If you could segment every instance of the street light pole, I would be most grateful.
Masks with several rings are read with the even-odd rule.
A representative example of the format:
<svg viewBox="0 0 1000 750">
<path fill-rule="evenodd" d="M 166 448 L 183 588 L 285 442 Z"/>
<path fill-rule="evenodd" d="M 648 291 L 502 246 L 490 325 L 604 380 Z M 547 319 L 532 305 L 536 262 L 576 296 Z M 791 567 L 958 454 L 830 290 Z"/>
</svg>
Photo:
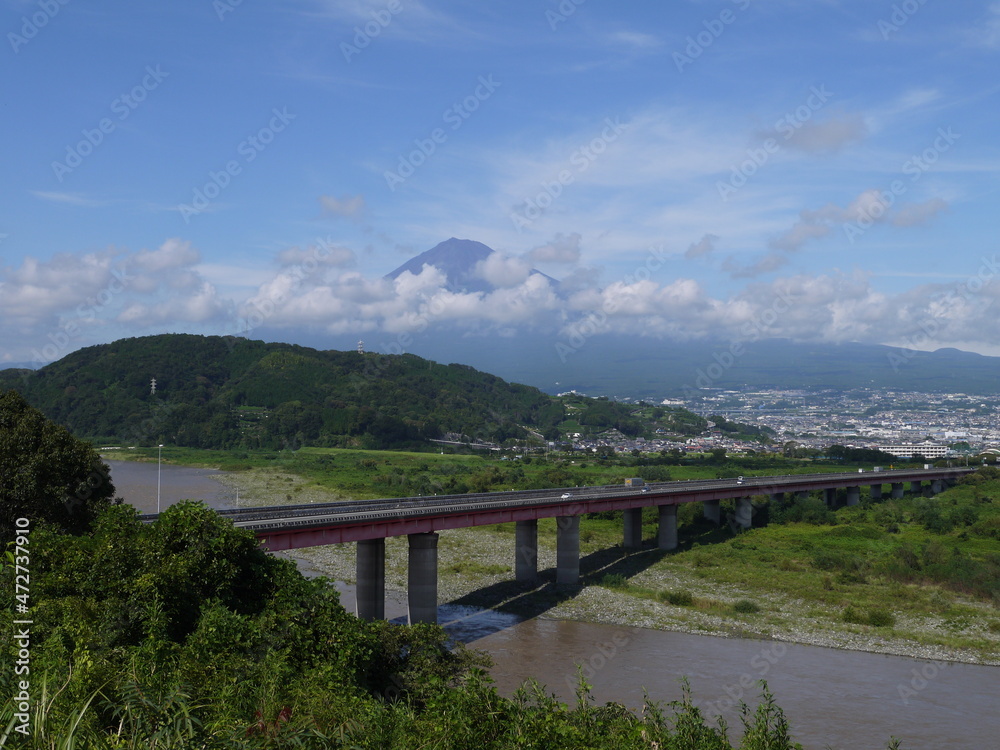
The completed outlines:
<svg viewBox="0 0 1000 750">
<path fill-rule="evenodd" d="M 160 512 L 160 485 L 161 465 L 162 443 L 158 447 L 158 464 L 157 487 L 157 514 L 161 513 Z"/>
</svg>

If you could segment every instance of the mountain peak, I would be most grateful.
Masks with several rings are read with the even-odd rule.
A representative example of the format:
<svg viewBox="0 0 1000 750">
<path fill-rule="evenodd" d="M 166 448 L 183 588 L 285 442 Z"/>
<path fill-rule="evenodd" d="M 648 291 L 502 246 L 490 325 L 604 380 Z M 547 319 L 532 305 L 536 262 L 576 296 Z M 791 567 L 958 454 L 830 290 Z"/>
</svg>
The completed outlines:
<svg viewBox="0 0 1000 750">
<path fill-rule="evenodd" d="M 420 274 L 425 265 L 434 266 L 446 274 L 446 287 L 449 291 L 471 293 L 481 292 L 488 293 L 495 290 L 494 286 L 477 274 L 477 266 L 496 252 L 485 244 L 472 240 L 453 237 L 416 256 L 386 275 L 385 278 L 393 280 L 406 271 L 416 275 Z M 546 275 L 542 274 L 554 288 L 558 288 L 558 281 Z M 541 274 L 538 270 L 532 268 L 531 274 Z"/>
<path fill-rule="evenodd" d="M 446 274 L 447 286 L 450 291 L 490 291 L 490 284 L 475 275 L 476 266 L 495 252 L 485 244 L 471 240 L 453 237 L 412 258 L 388 274 L 386 278 L 393 280 L 407 271 L 415 275 L 419 275 L 425 265 L 434 266 Z"/>
</svg>

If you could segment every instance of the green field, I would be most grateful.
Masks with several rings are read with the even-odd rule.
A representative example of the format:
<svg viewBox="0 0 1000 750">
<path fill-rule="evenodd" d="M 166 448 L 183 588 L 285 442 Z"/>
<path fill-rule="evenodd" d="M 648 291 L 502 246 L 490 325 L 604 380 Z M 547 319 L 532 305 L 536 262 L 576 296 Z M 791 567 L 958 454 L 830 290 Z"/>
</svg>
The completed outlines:
<svg viewBox="0 0 1000 750">
<path fill-rule="evenodd" d="M 858 465 L 768 457 L 748 457 L 714 462 L 711 456 L 674 460 L 659 455 L 602 457 L 579 454 L 528 455 L 518 458 L 512 450 L 499 457 L 468 453 L 384 451 L 307 447 L 294 451 L 229 451 L 168 447 L 161 452 L 164 463 L 210 467 L 227 471 L 276 472 L 297 475 L 314 487 L 357 499 L 601 485 L 623 483 L 627 477 L 637 476 L 656 481 L 764 475 L 857 471 Z M 108 459 L 156 461 L 157 448 L 141 448 L 127 451 L 106 451 L 102 454 Z"/>
</svg>

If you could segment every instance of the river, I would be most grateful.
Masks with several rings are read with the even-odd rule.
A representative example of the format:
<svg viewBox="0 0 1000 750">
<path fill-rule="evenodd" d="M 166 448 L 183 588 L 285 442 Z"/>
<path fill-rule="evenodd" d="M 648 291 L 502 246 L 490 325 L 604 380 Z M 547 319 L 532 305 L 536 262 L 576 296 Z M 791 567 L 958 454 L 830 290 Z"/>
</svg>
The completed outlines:
<svg viewBox="0 0 1000 750">
<path fill-rule="evenodd" d="M 708 716 L 722 715 L 731 726 L 739 727 L 739 700 L 756 705 L 758 679 L 764 679 L 791 723 L 793 738 L 809 750 L 855 750 L 884 748 L 891 735 L 902 739 L 904 750 L 976 749 L 1000 748 L 1000 668 L 946 663 L 769 641 L 726 638 L 538 618 L 525 619 L 494 611 L 444 604 L 439 607 L 439 620 L 454 638 L 489 653 L 496 664 L 491 672 L 499 690 L 508 695 L 532 675 L 564 701 L 573 701 L 576 676 L 580 664 L 597 702 L 617 701 L 634 708 L 642 705 L 644 689 L 653 700 L 667 702 L 681 698 L 680 678 L 688 677 L 696 703 Z M 214 479 L 221 472 L 163 465 L 160 480 L 161 508 L 184 498 L 203 499 L 214 507 L 232 507 L 235 500 L 231 490 Z M 155 510 L 157 465 L 109 461 L 118 493 L 144 511 Z M 402 621 L 406 618 L 405 596 L 400 592 L 387 592 L 386 617 Z M 353 612 L 354 594 L 352 586 L 341 585 L 342 602 Z M 302 564 L 305 574 L 317 573 Z"/>
</svg>

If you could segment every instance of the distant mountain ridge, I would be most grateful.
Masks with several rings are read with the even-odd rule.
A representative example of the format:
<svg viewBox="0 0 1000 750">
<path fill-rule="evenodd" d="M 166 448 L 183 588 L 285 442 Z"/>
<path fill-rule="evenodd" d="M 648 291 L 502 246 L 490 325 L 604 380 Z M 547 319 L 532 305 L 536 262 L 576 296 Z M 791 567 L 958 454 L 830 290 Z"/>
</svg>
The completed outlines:
<svg viewBox="0 0 1000 750">
<path fill-rule="evenodd" d="M 773 339 L 744 344 L 738 356 L 732 356 L 730 340 L 697 340 L 682 342 L 625 334 L 599 334 L 568 350 L 568 338 L 527 332 L 508 338 L 493 336 L 440 339 L 425 336 L 413 346 L 422 356 L 437 358 L 446 350 L 453 357 L 512 381 L 533 385 L 550 394 L 575 390 L 589 395 L 654 400 L 669 397 L 682 398 L 716 389 L 737 390 L 849 390 L 866 388 L 887 391 L 993 394 L 1000 391 L 1000 359 L 950 348 L 927 352 L 860 343 L 802 343 Z"/>
</svg>

